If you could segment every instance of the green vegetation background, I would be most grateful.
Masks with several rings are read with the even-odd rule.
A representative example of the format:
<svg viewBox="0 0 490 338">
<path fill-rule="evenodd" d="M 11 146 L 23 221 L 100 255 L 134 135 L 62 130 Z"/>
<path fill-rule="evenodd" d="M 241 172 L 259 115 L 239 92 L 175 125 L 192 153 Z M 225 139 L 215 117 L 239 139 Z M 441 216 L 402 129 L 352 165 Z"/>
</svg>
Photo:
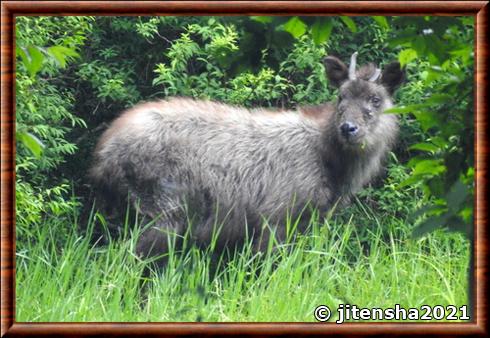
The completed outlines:
<svg viewBox="0 0 490 338">
<path fill-rule="evenodd" d="M 225 321 L 312 320 L 313 305 L 351 302 L 360 306 L 392 306 L 397 302 L 411 307 L 426 304 L 467 304 L 468 238 L 472 238 L 474 182 L 473 109 L 474 21 L 469 17 L 17 17 L 16 22 L 17 69 L 16 78 L 16 140 L 17 321 L 147 321 Z M 382 178 L 365 189 L 349 209 L 337 212 L 330 219 L 312 219 L 312 233 L 295 241 L 292 251 L 283 249 L 259 260 L 246 248 L 221 269 L 213 269 L 205 251 L 193 250 L 175 257 L 166 272 L 153 275 L 142 288 L 141 272 L 145 265 L 131 253 L 137 226 L 127 221 L 118 237 L 106 230 L 103 215 L 92 211 L 92 198 L 86 175 L 95 142 L 108 123 L 124 109 L 142 101 L 178 96 L 212 99 L 249 107 L 259 106 L 289 108 L 335 100 L 335 90 L 328 86 L 322 61 L 326 55 L 335 55 L 346 61 L 357 50 L 359 63 L 373 62 L 382 66 L 397 58 L 408 71 L 408 83 L 396 94 L 397 105 L 391 112 L 402 116 L 402 132 Z M 429 231 L 446 227 L 466 235 L 437 231 L 428 235 Z M 103 244 L 94 240 L 102 236 Z"/>
</svg>

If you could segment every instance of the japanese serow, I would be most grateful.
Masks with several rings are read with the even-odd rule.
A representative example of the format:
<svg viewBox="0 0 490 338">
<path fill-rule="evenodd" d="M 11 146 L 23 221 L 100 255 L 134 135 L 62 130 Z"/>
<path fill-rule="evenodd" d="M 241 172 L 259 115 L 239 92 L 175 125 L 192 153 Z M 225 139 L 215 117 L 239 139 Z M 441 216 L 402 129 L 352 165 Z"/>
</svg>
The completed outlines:
<svg viewBox="0 0 490 338">
<path fill-rule="evenodd" d="M 280 112 L 264 109 L 247 109 L 215 102 L 178 98 L 140 104 L 126 111 L 110 125 L 99 141 L 90 175 L 109 205 L 122 206 L 120 213 L 124 214 L 126 204 L 117 202 L 127 199 L 145 217 L 154 221 L 141 235 L 137 243 L 137 253 L 143 257 L 162 255 L 168 251 L 168 233 L 185 234 L 191 222 L 191 238 L 199 245 L 209 244 L 219 224 L 217 245 L 222 248 L 240 245 L 248 238 L 256 251 L 264 250 L 272 232 L 280 242 L 286 237 L 285 217 L 295 218 L 312 209 L 324 214 L 338 204 L 342 204 L 380 172 L 384 158 L 395 140 L 398 130 L 397 116 L 383 112 L 392 106 L 392 94 L 404 80 L 404 72 L 397 61 L 387 65 L 383 71 L 370 64 L 357 69 L 355 52 L 348 67 L 336 57 L 328 56 L 324 62 L 329 83 L 339 88 L 338 100 L 321 105 Z"/>
</svg>

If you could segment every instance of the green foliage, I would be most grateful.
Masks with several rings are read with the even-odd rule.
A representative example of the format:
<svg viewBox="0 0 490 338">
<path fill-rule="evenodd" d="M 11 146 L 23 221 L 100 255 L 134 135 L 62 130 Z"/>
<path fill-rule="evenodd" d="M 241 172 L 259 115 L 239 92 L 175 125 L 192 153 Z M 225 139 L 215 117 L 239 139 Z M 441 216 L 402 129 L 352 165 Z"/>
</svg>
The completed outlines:
<svg viewBox="0 0 490 338">
<path fill-rule="evenodd" d="M 410 149 L 416 152 L 407 165 L 411 170 L 411 176 L 399 186 L 404 187 L 416 184 L 421 185 L 425 194 L 426 205 L 417 211 L 414 216 L 425 215 L 415 234 L 421 234 L 439 227 L 447 227 L 452 230 L 462 231 L 471 236 L 473 228 L 474 167 L 473 80 L 473 21 L 465 17 L 455 18 L 426 17 L 421 18 L 412 18 L 404 17 L 395 19 L 393 24 L 401 25 L 405 28 L 390 40 L 391 47 L 401 47 L 399 54 L 399 61 L 420 74 L 423 96 L 417 102 L 413 101 L 393 111 L 404 114 L 409 113 L 418 121 L 424 136 L 423 141 L 411 145 Z"/>
<path fill-rule="evenodd" d="M 313 24 L 311 28 L 311 33 L 313 40 L 316 44 L 320 44 L 326 41 L 328 41 L 332 31 L 333 27 L 333 22 L 331 18 L 325 17 L 321 17 L 323 18 L 317 18 Z"/>
<path fill-rule="evenodd" d="M 353 20 L 350 17 L 346 16 L 341 16 L 340 18 L 342 21 L 348 28 L 352 33 L 356 33 L 357 31 L 357 26 Z"/>
<path fill-rule="evenodd" d="M 44 144 L 35 136 L 29 132 L 16 131 L 16 140 L 22 143 L 34 156 L 38 158 L 41 156 L 44 146 Z"/>
<path fill-rule="evenodd" d="M 44 61 L 49 61 L 49 58 L 56 61 L 62 69 L 65 67 L 67 58 L 79 56 L 75 51 L 69 48 L 61 46 L 56 46 L 45 48 L 34 46 L 28 46 L 27 48 L 23 47 L 17 47 L 16 51 L 16 55 L 21 58 L 20 68 L 27 70 L 31 81 L 26 80 L 27 84 L 32 86 L 36 81 L 35 77 L 38 72 L 42 70 Z M 36 136 L 29 132 L 24 130 L 20 120 L 17 125 L 16 138 L 29 150 L 37 157 L 40 157 L 44 145 Z M 29 89 L 20 87 L 23 83 L 19 79 L 18 86 L 18 90 L 17 94 L 24 94 Z M 31 115 L 35 110 L 35 104 L 31 101 L 26 103 L 26 105 L 30 111 Z M 72 119 L 72 121 L 82 122 L 81 120 L 77 120 L 73 115 L 68 113 L 67 117 Z M 18 103 L 22 103 L 20 99 Z"/>
<path fill-rule="evenodd" d="M 214 99 L 232 103 L 250 106 L 260 105 L 271 106 L 283 105 L 291 106 L 300 102 L 304 103 L 307 96 L 311 103 L 320 102 L 325 99 L 328 92 L 321 60 L 325 54 L 324 48 L 316 45 L 307 37 L 301 38 L 283 59 L 269 62 L 270 52 L 264 49 L 260 56 L 260 70 L 244 69 L 241 73 L 236 73 L 236 61 L 241 58 L 238 40 L 248 33 L 237 30 L 236 25 L 226 25 L 213 18 L 208 20 L 205 25 L 193 23 L 187 26 L 177 39 L 173 41 L 165 54 L 167 61 L 156 64 L 155 77 L 152 84 L 163 89 L 166 96 L 179 95 Z"/>
<path fill-rule="evenodd" d="M 71 91 L 56 85 L 57 79 L 62 73 L 62 69 L 79 57 L 77 50 L 84 44 L 84 34 L 90 27 L 91 18 L 34 18 L 18 17 L 17 21 L 16 44 L 17 65 L 16 80 L 16 134 L 17 146 L 16 169 L 16 213 L 18 236 L 30 233 L 34 227 L 41 224 L 46 214 L 63 218 L 79 206 L 70 195 L 66 179 L 53 179 L 50 175 L 65 159 L 65 155 L 74 154 L 77 149 L 76 145 L 67 139 L 69 133 L 76 127 L 86 127 L 84 121 L 72 112 L 73 96 Z M 71 29 L 70 33 L 60 31 L 58 24 L 63 24 L 67 29 Z M 36 25 L 35 35 L 31 28 Z"/>
<path fill-rule="evenodd" d="M 21 249 L 25 243 L 39 243 L 41 239 L 38 237 L 40 227 L 46 226 L 50 227 L 54 218 L 57 222 L 64 223 L 64 227 L 59 229 L 52 235 L 52 239 L 61 247 L 70 231 L 75 228 L 76 223 L 77 211 L 80 205 L 76 198 L 71 193 L 72 187 L 65 183 L 62 183 L 50 188 L 42 188 L 36 187 L 19 177 L 16 183 L 16 233 L 18 240 L 17 244 Z"/>
<path fill-rule="evenodd" d="M 127 79 L 128 75 L 133 75 L 130 69 L 123 67 L 118 67 L 116 64 L 106 65 L 102 62 L 95 60 L 94 62 L 81 64 L 77 73 L 80 80 L 89 81 L 98 101 L 103 103 L 115 101 L 129 100 L 130 103 L 136 103 L 139 98 L 139 96 L 133 84 Z M 106 49 L 106 56 L 111 55 Z"/>
<path fill-rule="evenodd" d="M 286 23 L 282 25 L 281 29 L 291 34 L 293 37 L 298 38 L 304 34 L 305 34 L 306 30 L 307 30 L 307 26 L 302 20 L 297 17 L 292 17 L 294 18 L 289 19 Z"/>
<path fill-rule="evenodd" d="M 372 16 L 373 20 L 382 28 L 385 29 L 389 29 L 390 27 L 387 18 L 383 16 Z"/>
</svg>

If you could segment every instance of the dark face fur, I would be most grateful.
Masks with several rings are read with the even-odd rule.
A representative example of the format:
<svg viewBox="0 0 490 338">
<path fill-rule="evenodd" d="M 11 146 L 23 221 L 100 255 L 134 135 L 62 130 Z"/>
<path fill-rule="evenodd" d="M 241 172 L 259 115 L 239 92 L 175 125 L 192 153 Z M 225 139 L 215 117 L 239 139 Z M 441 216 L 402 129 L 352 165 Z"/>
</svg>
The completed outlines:
<svg viewBox="0 0 490 338">
<path fill-rule="evenodd" d="M 384 111 L 392 106 L 391 96 L 395 90 L 404 81 L 404 73 L 398 62 L 390 63 L 377 79 L 375 74 L 376 68 L 372 65 L 365 66 L 361 68 L 353 75 L 349 76 L 349 71 L 346 65 L 341 61 L 334 57 L 326 57 L 325 62 L 326 70 L 330 83 L 339 88 L 339 92 L 337 101 L 334 126 L 338 134 L 338 138 L 344 145 L 355 147 L 363 146 L 369 143 L 371 135 L 376 133 L 380 126 Z"/>
</svg>

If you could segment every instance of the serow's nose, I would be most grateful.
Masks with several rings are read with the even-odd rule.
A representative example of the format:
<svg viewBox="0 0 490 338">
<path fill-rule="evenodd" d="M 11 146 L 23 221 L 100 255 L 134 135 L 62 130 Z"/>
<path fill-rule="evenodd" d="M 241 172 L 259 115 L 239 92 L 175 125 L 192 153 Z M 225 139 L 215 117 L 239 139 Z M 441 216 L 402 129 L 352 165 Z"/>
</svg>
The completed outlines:
<svg viewBox="0 0 490 338">
<path fill-rule="evenodd" d="M 344 122 L 340 127 L 340 128 L 342 135 L 347 137 L 356 135 L 358 131 L 358 129 L 357 125 L 356 125 L 351 122 Z"/>
</svg>

